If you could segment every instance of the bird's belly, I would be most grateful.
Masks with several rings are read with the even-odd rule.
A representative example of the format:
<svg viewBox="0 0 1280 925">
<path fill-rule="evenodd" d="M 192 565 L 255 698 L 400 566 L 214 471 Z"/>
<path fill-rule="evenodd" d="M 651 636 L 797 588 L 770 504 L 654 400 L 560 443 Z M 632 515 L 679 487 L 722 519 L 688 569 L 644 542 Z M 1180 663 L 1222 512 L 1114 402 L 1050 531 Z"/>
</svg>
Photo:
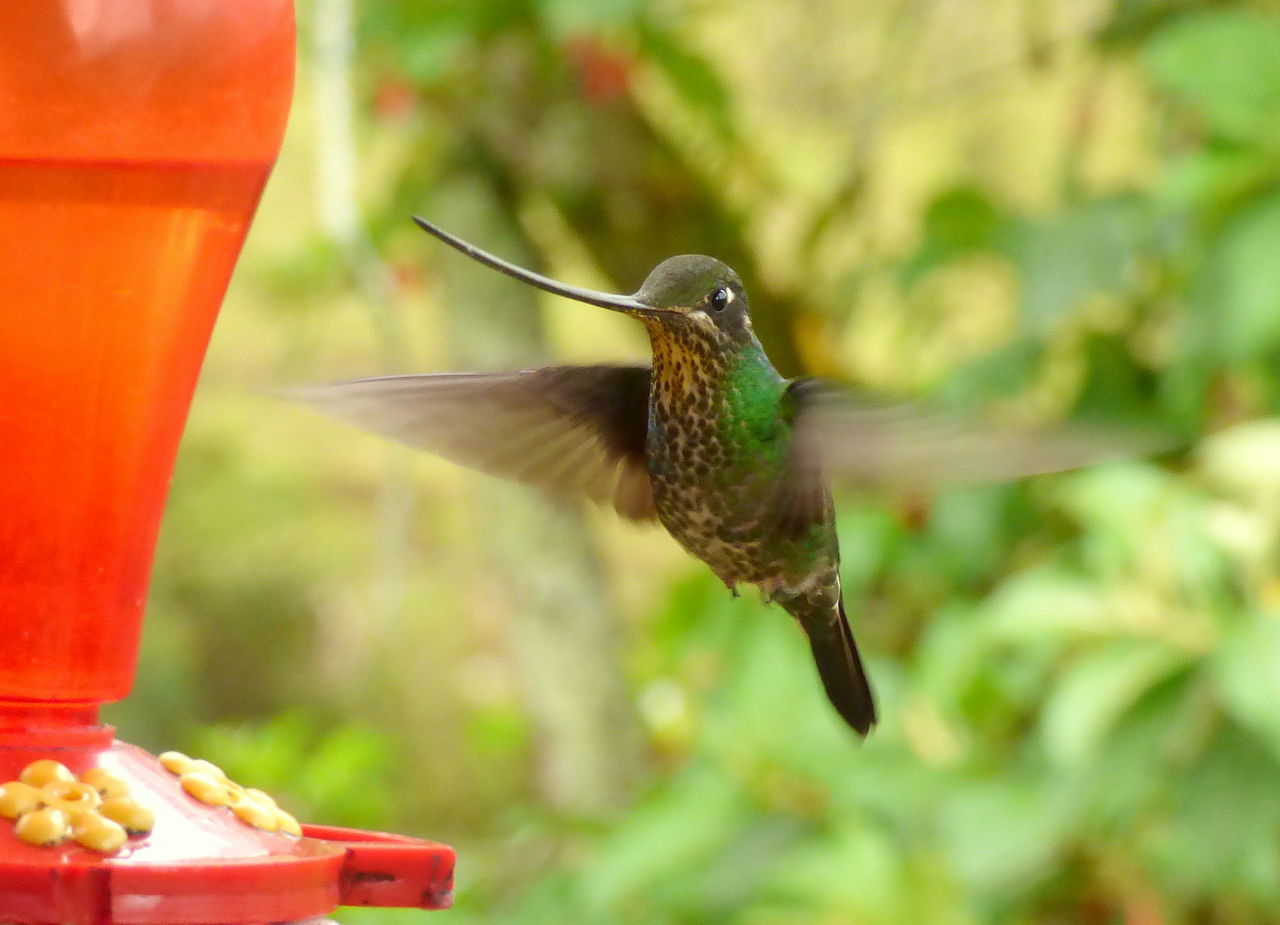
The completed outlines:
<svg viewBox="0 0 1280 925">
<path fill-rule="evenodd" d="M 654 478 L 654 500 L 659 519 L 676 540 L 691 553 L 706 562 L 726 584 L 757 584 L 773 586 L 794 577 L 798 566 L 803 569 L 791 540 L 775 535 L 766 508 L 767 498 L 761 493 L 751 491 L 749 486 L 718 490 L 691 480 Z"/>
<path fill-rule="evenodd" d="M 646 458 L 657 516 L 668 531 L 687 551 L 706 562 L 726 585 L 756 584 L 769 596 L 807 586 L 819 571 L 828 570 L 838 559 L 834 529 L 829 510 L 819 521 L 799 529 L 782 522 L 778 516 L 779 484 L 786 474 L 781 452 L 747 451 L 723 439 L 718 428 L 699 418 L 683 419 L 679 427 L 670 425 L 662 414 L 653 414 L 650 421 Z"/>
</svg>

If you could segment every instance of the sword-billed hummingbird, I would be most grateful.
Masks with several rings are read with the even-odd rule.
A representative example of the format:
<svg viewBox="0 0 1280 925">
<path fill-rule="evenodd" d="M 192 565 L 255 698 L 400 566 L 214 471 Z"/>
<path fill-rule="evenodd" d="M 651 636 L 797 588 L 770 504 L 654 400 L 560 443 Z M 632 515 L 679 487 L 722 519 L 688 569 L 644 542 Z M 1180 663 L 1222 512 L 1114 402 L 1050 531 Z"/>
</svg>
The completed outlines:
<svg viewBox="0 0 1280 925">
<path fill-rule="evenodd" d="M 631 315 L 644 324 L 652 344 L 652 366 L 555 366 L 524 371 L 390 376 L 308 387 L 291 393 L 327 413 L 481 471 L 520 480 L 556 494 L 585 496 L 635 520 L 657 519 L 685 549 L 705 562 L 728 587 L 751 584 L 795 617 L 807 635 L 823 686 L 840 716 L 862 736 L 877 720 L 875 703 L 844 611 L 829 477 L 844 476 L 862 484 L 1004 478 L 1065 469 L 1134 447 L 1134 441 L 1082 432 L 1020 432 L 964 423 L 903 406 L 872 403 L 849 389 L 815 378 L 784 379 L 773 367 L 754 333 L 743 285 L 733 270 L 713 257 L 675 256 L 657 265 L 634 295 L 617 295 L 570 286 L 509 263 L 415 217 L 421 228 L 478 262 L 545 291 Z"/>
</svg>

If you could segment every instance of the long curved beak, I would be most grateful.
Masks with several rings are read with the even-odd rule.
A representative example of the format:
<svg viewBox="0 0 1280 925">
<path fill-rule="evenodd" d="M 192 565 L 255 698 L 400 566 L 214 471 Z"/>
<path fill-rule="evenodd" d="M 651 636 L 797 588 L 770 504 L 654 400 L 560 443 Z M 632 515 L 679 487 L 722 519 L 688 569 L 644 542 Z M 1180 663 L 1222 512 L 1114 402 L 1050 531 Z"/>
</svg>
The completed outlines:
<svg viewBox="0 0 1280 925">
<path fill-rule="evenodd" d="M 489 253 L 456 237 L 421 217 L 414 215 L 412 220 L 425 231 L 474 260 L 511 277 L 548 292 L 578 301 L 622 312 L 650 312 L 653 308 L 631 296 L 612 294 L 568 285 L 528 270 Z"/>
</svg>

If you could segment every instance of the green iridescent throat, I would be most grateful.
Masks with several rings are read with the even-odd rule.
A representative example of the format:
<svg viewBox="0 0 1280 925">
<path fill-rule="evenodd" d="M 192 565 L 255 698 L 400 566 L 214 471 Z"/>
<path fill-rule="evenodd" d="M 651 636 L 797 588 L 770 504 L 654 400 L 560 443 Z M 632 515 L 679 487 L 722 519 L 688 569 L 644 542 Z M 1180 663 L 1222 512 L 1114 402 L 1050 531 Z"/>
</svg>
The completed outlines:
<svg viewBox="0 0 1280 925">
<path fill-rule="evenodd" d="M 758 342 L 753 336 L 730 360 L 724 385 L 725 391 L 720 433 L 722 439 L 739 450 L 742 460 L 757 466 L 762 462 L 774 465 L 780 463 L 787 425 L 779 416 L 780 400 L 788 384 L 775 370 Z"/>
</svg>

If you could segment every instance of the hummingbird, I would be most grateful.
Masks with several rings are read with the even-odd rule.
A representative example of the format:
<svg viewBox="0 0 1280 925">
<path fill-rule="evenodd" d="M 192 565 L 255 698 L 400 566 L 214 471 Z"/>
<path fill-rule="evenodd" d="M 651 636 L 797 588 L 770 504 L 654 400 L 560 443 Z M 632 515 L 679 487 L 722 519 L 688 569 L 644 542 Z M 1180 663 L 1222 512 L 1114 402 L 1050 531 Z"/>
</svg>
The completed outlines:
<svg viewBox="0 0 1280 925">
<path fill-rule="evenodd" d="M 651 365 L 564 365 L 516 371 L 395 375 L 304 387 L 291 394 L 323 412 L 477 470 L 530 484 L 554 495 L 586 497 L 633 521 L 658 521 L 687 551 L 705 563 L 736 597 L 739 585 L 755 585 L 766 601 L 779 604 L 804 629 L 826 697 L 849 726 L 864 738 L 878 720 L 876 702 L 847 617 L 841 586 L 831 482 L 834 477 L 864 486 L 1010 478 L 1075 467 L 1115 453 L 1130 444 L 1111 435 L 1068 431 L 1027 432 L 956 420 L 906 404 L 871 401 L 854 389 L 816 377 L 784 378 L 775 369 L 755 335 L 743 283 L 729 266 L 709 256 L 681 255 L 660 262 L 631 296 L 568 285 L 506 261 L 414 215 L 422 229 L 475 261 L 543 291 L 629 315 L 644 324 L 652 349 Z"/>
</svg>

